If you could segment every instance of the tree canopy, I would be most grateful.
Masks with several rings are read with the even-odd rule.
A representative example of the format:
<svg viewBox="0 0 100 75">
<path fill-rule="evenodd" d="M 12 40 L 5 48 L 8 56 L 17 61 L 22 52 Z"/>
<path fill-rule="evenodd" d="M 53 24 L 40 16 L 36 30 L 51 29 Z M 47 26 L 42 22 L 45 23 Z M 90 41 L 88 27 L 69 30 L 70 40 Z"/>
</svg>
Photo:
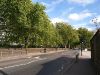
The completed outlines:
<svg viewBox="0 0 100 75">
<path fill-rule="evenodd" d="M 92 31 L 88 31 L 88 29 L 84 28 L 79 28 L 78 30 L 80 42 L 81 43 L 82 41 L 85 47 L 89 47 L 90 45 L 90 41 L 93 35 L 93 32 Z"/>
<path fill-rule="evenodd" d="M 45 11 L 45 6 L 39 3 L 34 3 L 30 0 L 0 0 L 0 17 L 3 17 L 6 24 L 6 27 L 2 29 L 5 30 L 6 33 L 5 38 L 6 45 L 4 46 L 8 45 L 9 46 L 14 44 L 12 43 L 16 43 L 18 45 L 22 45 L 26 48 L 31 47 L 67 47 L 71 48 L 75 46 L 79 42 L 81 38 L 85 38 L 83 39 L 88 43 L 87 46 L 89 45 L 89 41 L 92 35 L 92 32 L 90 32 L 86 29 L 79 28 L 78 30 L 74 29 L 69 23 L 65 23 L 63 22 L 57 23 L 54 25 L 50 20 L 48 16 Z M 3 31 L 1 30 L 0 30 L 1 32 Z"/>
<path fill-rule="evenodd" d="M 78 34 L 75 29 L 71 28 L 73 27 L 67 23 L 62 23 L 64 22 L 60 23 L 56 23 L 56 28 L 62 38 L 63 44 L 65 46 L 66 48 L 66 46 L 70 48 L 70 44 L 71 45 L 76 42 L 78 42 L 79 39 Z"/>
</svg>

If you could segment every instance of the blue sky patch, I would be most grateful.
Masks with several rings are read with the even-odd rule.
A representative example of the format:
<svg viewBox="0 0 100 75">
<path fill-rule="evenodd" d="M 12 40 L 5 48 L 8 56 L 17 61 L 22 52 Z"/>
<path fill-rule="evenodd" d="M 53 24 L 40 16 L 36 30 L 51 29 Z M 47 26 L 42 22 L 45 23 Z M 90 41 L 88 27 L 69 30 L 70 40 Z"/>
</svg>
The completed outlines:
<svg viewBox="0 0 100 75">
<path fill-rule="evenodd" d="M 48 15 L 50 19 L 53 23 L 60 22 L 67 22 L 77 29 L 77 28 L 82 27 L 88 28 L 90 30 L 94 30 L 96 28 L 95 25 L 90 21 L 95 17 L 99 18 L 98 19 L 98 23 L 100 20 L 100 14 L 99 16 L 100 10 L 100 0 L 31 0 L 34 2 L 38 2 L 46 6 L 46 10 L 45 11 Z"/>
</svg>

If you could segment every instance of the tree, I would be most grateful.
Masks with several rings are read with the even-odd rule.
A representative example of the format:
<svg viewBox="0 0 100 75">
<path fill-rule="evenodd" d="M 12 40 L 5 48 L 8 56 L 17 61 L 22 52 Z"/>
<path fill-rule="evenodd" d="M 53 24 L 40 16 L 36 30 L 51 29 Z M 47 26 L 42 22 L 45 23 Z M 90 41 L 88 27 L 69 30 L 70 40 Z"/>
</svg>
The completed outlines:
<svg viewBox="0 0 100 75">
<path fill-rule="evenodd" d="M 48 17 L 45 12 L 44 13 L 45 7 L 44 6 L 38 3 L 36 3 L 31 11 L 30 15 L 31 23 L 30 31 L 29 31 L 32 36 L 32 40 L 33 38 L 31 45 L 33 42 L 33 45 L 38 46 L 43 45 L 44 47 L 44 44 L 47 44 L 48 40 L 47 41 L 44 39 L 48 39 L 49 36 L 48 33 L 49 35 L 48 31 L 50 27 L 48 26 L 52 26 L 50 24 L 49 18 L 48 20 Z"/>
<path fill-rule="evenodd" d="M 20 1 L 16 0 L 1 0 L 0 7 L 1 8 L 0 11 L 0 16 L 2 16 L 5 20 L 7 25 L 7 29 L 5 30 L 7 30 L 6 41 L 7 43 L 8 41 L 9 45 L 14 43 L 19 44 L 24 44 L 25 49 L 26 48 L 30 46 L 31 47 L 40 47 L 42 44 L 44 47 L 53 45 L 53 47 L 56 43 L 54 37 L 56 34 L 55 28 L 54 27 L 48 17 L 44 11 L 45 10 L 45 6 L 42 5 L 38 3 L 33 4 L 30 0 L 18 0 Z M 45 40 L 46 39 L 48 40 Z"/>
<path fill-rule="evenodd" d="M 74 42 L 78 41 L 78 35 L 76 31 L 71 27 L 72 26 L 67 23 L 56 23 L 56 27 L 58 32 L 60 33 L 58 34 L 62 37 L 63 43 L 63 44 L 65 47 L 66 49 L 66 46 L 70 48 L 70 47 Z"/>
<path fill-rule="evenodd" d="M 5 39 L 6 31 L 6 24 L 5 20 L 1 17 L 0 18 L 0 47 L 4 47 L 5 43 Z"/>
<path fill-rule="evenodd" d="M 76 29 L 72 29 L 70 41 L 70 48 L 73 48 L 77 46 L 79 41 L 79 35 Z"/>
<path fill-rule="evenodd" d="M 90 47 L 90 41 L 93 35 L 93 32 L 92 31 L 88 31 L 88 29 L 84 28 L 79 28 L 78 31 L 79 35 L 80 43 L 83 42 L 85 48 L 86 47 Z"/>
<path fill-rule="evenodd" d="M 29 21 L 27 16 L 32 6 L 32 4 L 30 0 L 1 0 L 0 7 L 1 5 L 0 9 L 1 7 L 0 12 L 0 16 L 4 18 L 6 22 L 7 26 L 7 29 L 8 33 L 6 38 L 8 38 L 7 41 L 8 42 L 10 43 L 8 44 L 14 43 L 12 42 L 17 43 L 19 44 L 20 43 L 24 43 L 24 38 L 26 34 L 27 30 L 26 32 L 27 28 L 27 26 L 30 25 Z"/>
<path fill-rule="evenodd" d="M 51 45 L 55 46 L 54 45 L 53 41 L 54 42 L 53 38 L 54 40 L 53 36 L 55 36 L 56 32 L 55 33 L 55 29 L 48 17 L 45 12 L 44 13 L 45 7 L 44 6 L 38 3 L 34 4 L 34 5 L 29 14 L 28 14 L 30 21 L 31 25 L 29 26 L 28 27 L 28 32 L 27 30 L 28 34 L 29 35 L 30 35 L 29 39 L 32 41 L 29 41 L 31 47 L 40 47 L 42 44 L 43 47 L 47 47 L 47 46 L 51 47 Z"/>
</svg>

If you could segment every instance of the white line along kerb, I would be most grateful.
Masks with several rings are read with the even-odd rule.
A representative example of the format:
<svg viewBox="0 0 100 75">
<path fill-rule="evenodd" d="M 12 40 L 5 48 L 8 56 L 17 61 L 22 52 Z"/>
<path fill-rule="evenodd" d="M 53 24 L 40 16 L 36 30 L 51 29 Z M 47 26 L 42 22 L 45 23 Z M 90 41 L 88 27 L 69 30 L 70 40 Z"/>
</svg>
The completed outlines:
<svg viewBox="0 0 100 75">
<path fill-rule="evenodd" d="M 28 63 L 16 65 L 9 66 L 1 68 L 0 69 L 0 70 L 5 69 L 16 67 L 27 65 L 40 60 L 44 60 L 48 58 L 42 58 L 44 59 L 40 59 L 28 62 Z"/>
</svg>

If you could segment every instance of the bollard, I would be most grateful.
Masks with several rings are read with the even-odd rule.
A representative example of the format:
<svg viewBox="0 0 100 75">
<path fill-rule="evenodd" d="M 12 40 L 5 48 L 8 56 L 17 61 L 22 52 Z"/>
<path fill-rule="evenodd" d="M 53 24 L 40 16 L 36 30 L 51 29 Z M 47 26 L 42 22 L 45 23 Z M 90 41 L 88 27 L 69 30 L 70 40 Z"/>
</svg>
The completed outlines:
<svg viewBox="0 0 100 75">
<path fill-rule="evenodd" d="M 46 48 L 44 48 L 44 53 L 46 53 Z"/>
</svg>

